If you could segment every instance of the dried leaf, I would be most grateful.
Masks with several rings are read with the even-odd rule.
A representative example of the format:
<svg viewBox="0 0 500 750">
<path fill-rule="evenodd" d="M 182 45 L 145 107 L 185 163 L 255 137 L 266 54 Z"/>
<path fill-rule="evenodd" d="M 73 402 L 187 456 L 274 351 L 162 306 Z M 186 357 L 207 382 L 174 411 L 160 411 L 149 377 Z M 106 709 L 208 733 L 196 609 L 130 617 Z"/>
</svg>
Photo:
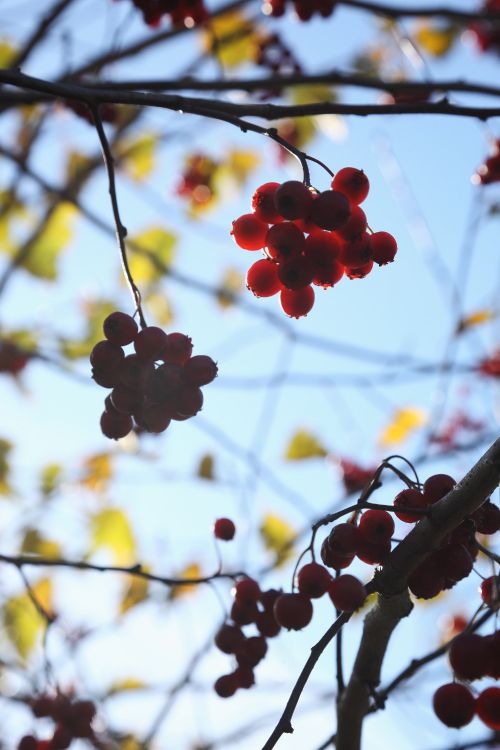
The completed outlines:
<svg viewBox="0 0 500 750">
<path fill-rule="evenodd" d="M 92 491 L 97 492 L 102 492 L 106 490 L 113 475 L 113 470 L 112 455 L 106 452 L 89 456 L 84 463 L 84 472 L 80 481 L 83 486 Z"/>
<path fill-rule="evenodd" d="M 290 461 L 298 461 L 312 458 L 328 456 L 328 452 L 319 440 L 313 434 L 306 430 L 302 429 L 297 431 L 290 440 L 285 453 L 285 458 Z"/>
<path fill-rule="evenodd" d="M 24 535 L 20 550 L 21 554 L 31 554 L 40 556 L 46 558 L 56 558 L 60 556 L 61 552 L 61 547 L 57 542 L 44 538 L 37 529 L 31 528 L 32 529 L 27 529 Z"/>
<path fill-rule="evenodd" d="M 453 25 L 439 26 L 428 22 L 421 23 L 415 33 L 415 38 L 418 44 L 428 53 L 435 57 L 442 57 L 451 49 L 458 36 L 459 28 Z"/>
<path fill-rule="evenodd" d="M 256 25 L 236 10 L 211 19 L 207 30 L 203 32 L 202 39 L 204 51 L 212 54 L 224 67 L 231 68 L 254 60 L 259 39 L 259 35 Z"/>
<path fill-rule="evenodd" d="M 39 484 L 40 490 L 44 498 L 48 498 L 58 490 L 62 477 L 63 470 L 61 465 L 53 463 L 55 464 L 48 464 L 41 470 Z"/>
<path fill-rule="evenodd" d="M 457 327 L 456 333 L 458 334 L 462 333 L 470 328 L 492 321 L 496 318 L 496 313 L 494 310 L 486 309 L 482 309 L 468 315 L 461 319 Z"/>
</svg>

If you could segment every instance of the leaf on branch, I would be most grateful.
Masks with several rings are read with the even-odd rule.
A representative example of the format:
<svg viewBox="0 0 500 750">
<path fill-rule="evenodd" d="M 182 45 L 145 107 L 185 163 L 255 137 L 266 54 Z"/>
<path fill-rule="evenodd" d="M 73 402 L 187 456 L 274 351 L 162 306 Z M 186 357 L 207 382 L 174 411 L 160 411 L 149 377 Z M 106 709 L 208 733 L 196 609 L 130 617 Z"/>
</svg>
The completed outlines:
<svg viewBox="0 0 500 750">
<path fill-rule="evenodd" d="M 103 548 L 108 549 L 111 553 L 116 564 L 123 565 L 130 563 L 134 558 L 136 547 L 132 530 L 128 518 L 120 508 L 107 508 L 91 517 L 90 521 L 91 527 L 91 541 L 90 554 Z"/>
<path fill-rule="evenodd" d="M 435 57 L 441 57 L 450 51 L 458 37 L 460 32 L 460 27 L 453 25 L 439 25 L 429 22 L 422 22 L 415 31 L 415 38 L 417 42 L 426 52 Z"/>
<path fill-rule="evenodd" d="M 238 270 L 233 268 L 227 268 L 224 273 L 222 280 L 217 290 L 217 302 L 221 308 L 226 309 L 234 305 L 234 299 L 242 290 L 244 286 L 243 278 Z"/>
<path fill-rule="evenodd" d="M 123 614 L 147 599 L 149 591 L 149 580 L 137 576 L 133 576 L 128 583 L 123 594 L 119 610 L 120 614 Z M 143 566 L 143 570 L 147 572 L 147 568 Z"/>
<path fill-rule="evenodd" d="M 240 13 L 235 11 L 210 19 L 207 29 L 202 32 L 202 45 L 205 52 L 210 54 L 221 63 L 222 67 L 232 68 L 247 62 L 255 61 L 257 47 L 260 37 L 257 26 L 250 20 Z"/>
<path fill-rule="evenodd" d="M 280 517 L 272 513 L 267 513 L 262 520 L 259 530 L 262 540 L 266 549 L 275 554 L 276 558 L 276 567 L 283 565 L 287 560 L 295 554 L 292 542 L 296 536 L 295 530 L 284 520 Z"/>
<path fill-rule="evenodd" d="M 60 556 L 61 552 L 61 548 L 59 544 L 42 536 L 38 530 L 33 528 L 28 528 L 25 533 L 21 544 L 20 553 L 23 554 L 31 554 L 49 558 L 56 558 Z"/>
<path fill-rule="evenodd" d="M 461 319 L 456 330 L 457 335 L 471 328 L 491 321 L 496 318 L 496 311 L 489 309 L 482 309 L 468 315 Z"/>
<path fill-rule="evenodd" d="M 296 432 L 291 439 L 286 449 L 285 456 L 286 460 L 291 461 L 298 461 L 320 457 L 322 458 L 327 456 L 328 452 L 318 438 L 304 428 Z"/>
<path fill-rule="evenodd" d="M 136 691 L 147 689 L 147 685 L 144 681 L 131 677 L 130 678 L 126 678 L 113 682 L 106 692 L 106 696 L 110 696 L 125 692 Z M 124 744 L 119 746 L 123 748 L 128 747 Z M 130 745 L 130 750 L 135 746 Z"/>
<path fill-rule="evenodd" d="M 0 68 L 5 68 L 9 67 L 11 62 L 14 58 L 16 54 L 17 50 L 13 43 L 9 40 L 4 38 L 0 40 Z"/>
<path fill-rule="evenodd" d="M 59 488 L 62 478 L 63 470 L 61 465 L 53 463 L 43 467 L 40 474 L 39 485 L 40 491 L 43 497 L 46 499 L 53 495 Z"/>
<path fill-rule="evenodd" d="M 93 492 L 104 492 L 107 488 L 113 476 L 114 470 L 111 453 L 104 452 L 104 453 L 95 454 L 90 456 L 85 460 L 83 474 L 80 480 L 81 485 Z"/>
<path fill-rule="evenodd" d="M 159 134 L 155 133 L 144 133 L 135 137 L 122 140 L 116 148 L 116 155 L 120 165 L 133 180 L 140 182 L 144 181 L 153 171 L 157 160 L 156 153 L 160 138 Z"/>
<path fill-rule="evenodd" d="M 210 454 L 205 454 L 201 459 L 198 467 L 197 474 L 198 477 L 207 480 L 214 480 L 214 457 Z"/>
<path fill-rule="evenodd" d="M 61 353 L 69 359 L 78 359 L 84 357 L 88 357 L 96 343 L 103 338 L 103 323 L 106 317 L 112 312 L 116 310 L 116 304 L 110 301 L 104 300 L 92 300 L 84 302 L 84 311 L 86 318 L 86 332 L 82 338 L 70 339 L 62 337 L 58 340 Z"/>
<path fill-rule="evenodd" d="M 9 481 L 10 475 L 10 454 L 12 450 L 12 443 L 0 437 L 0 495 L 9 495 L 13 492 Z"/>
<path fill-rule="evenodd" d="M 186 595 L 194 593 L 198 587 L 198 584 L 188 584 L 184 585 L 172 586 L 169 591 L 168 598 L 169 601 L 174 601 Z M 185 579 L 198 578 L 202 577 L 202 573 L 201 566 L 196 562 L 189 564 L 180 571 L 176 573 L 173 577 L 177 579 Z"/>
<path fill-rule="evenodd" d="M 170 266 L 173 260 L 177 237 L 161 227 L 152 227 L 130 238 L 129 248 L 130 248 L 129 266 L 135 281 L 139 284 L 148 284 L 158 280 L 163 277 L 166 268 Z"/>
<path fill-rule="evenodd" d="M 425 424 L 427 420 L 427 416 L 423 410 L 416 408 L 405 408 L 396 410 L 390 423 L 383 430 L 378 441 L 382 447 L 388 447 L 393 446 L 405 441 L 414 431 Z"/>
<path fill-rule="evenodd" d="M 29 252 L 21 265 L 26 270 L 34 276 L 48 280 L 56 280 L 58 272 L 58 261 L 61 253 L 71 241 L 73 234 L 74 224 L 78 211 L 71 203 L 60 203 L 55 209 L 36 239 L 30 245 Z"/>
<path fill-rule="evenodd" d="M 2 614 L 5 630 L 9 639 L 22 659 L 26 661 L 34 648 L 46 622 L 35 606 L 27 592 L 7 600 L 4 605 Z M 50 578 L 43 578 L 31 587 L 35 598 L 47 613 L 52 613 L 52 583 Z"/>
</svg>

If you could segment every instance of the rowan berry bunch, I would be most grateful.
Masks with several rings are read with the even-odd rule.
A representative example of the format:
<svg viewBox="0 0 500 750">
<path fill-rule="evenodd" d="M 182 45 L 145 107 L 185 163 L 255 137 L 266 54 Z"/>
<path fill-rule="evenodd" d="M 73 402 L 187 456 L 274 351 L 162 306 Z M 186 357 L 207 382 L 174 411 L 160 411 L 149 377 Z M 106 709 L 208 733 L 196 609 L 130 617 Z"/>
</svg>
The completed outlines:
<svg viewBox="0 0 500 750">
<path fill-rule="evenodd" d="M 496 20 L 486 20 L 473 23 L 469 29 L 473 32 L 479 50 L 483 52 L 490 51 L 500 52 L 500 21 Z M 486 13 L 496 11 L 500 11 L 500 0 L 485 0 L 479 11 Z"/>
<path fill-rule="evenodd" d="M 397 243 L 393 236 L 386 232 L 369 233 L 366 215 L 359 205 L 369 194 L 369 181 L 363 171 L 350 167 L 342 168 L 334 177 L 329 190 L 318 192 L 299 181 L 271 182 L 261 185 L 252 196 L 253 213 L 245 214 L 234 220 L 231 233 L 235 241 L 241 248 L 251 251 L 262 250 L 265 257 L 253 264 L 247 272 L 246 285 L 257 297 L 271 297 L 279 292 L 282 309 L 287 315 L 297 318 L 307 315 L 314 305 L 315 295 L 313 286 L 332 287 L 345 275 L 352 279 L 363 278 L 370 273 L 374 264 L 384 265 L 393 261 L 397 251 Z"/>
<path fill-rule="evenodd" d="M 115 440 L 124 437 L 135 427 L 153 433 L 162 433 L 169 425 L 171 420 L 182 421 L 190 418 L 201 410 L 204 401 L 201 387 L 213 381 L 217 374 L 217 364 L 207 355 L 192 356 L 192 341 L 188 336 L 177 332 L 167 334 L 157 326 L 148 326 L 139 331 L 135 320 L 129 315 L 116 311 L 107 317 L 103 325 L 105 339 L 96 344 L 91 353 L 92 376 L 97 384 L 112 390 L 105 400 L 105 408 L 100 421 L 101 430 L 105 436 Z M 126 355 L 122 348 L 133 343 L 134 352 Z"/>
<path fill-rule="evenodd" d="M 479 373 L 486 376 L 495 377 L 500 377 L 500 348 L 492 353 L 492 355 L 481 361 L 478 368 Z"/>
<path fill-rule="evenodd" d="M 496 140 L 492 153 L 478 169 L 471 180 L 476 184 L 488 184 L 500 181 L 500 139 Z"/>
<path fill-rule="evenodd" d="M 18 743 L 17 750 L 65 750 L 70 747 L 73 739 L 84 738 L 92 738 L 94 734 L 91 724 L 96 713 L 95 704 L 91 701 L 74 701 L 66 695 L 59 694 L 53 696 L 43 695 L 32 701 L 31 708 L 33 715 L 37 718 L 49 718 L 54 721 L 55 727 L 51 738 L 44 740 L 37 739 L 34 735 L 25 735 Z"/>
<path fill-rule="evenodd" d="M 132 0 L 133 4 L 142 12 L 144 22 L 151 27 L 158 27 L 164 16 L 168 15 L 172 23 L 177 26 L 190 26 L 198 24 L 206 20 L 208 16 L 203 0 Z"/>
<path fill-rule="evenodd" d="M 302 67 L 296 58 L 292 50 L 286 45 L 278 34 L 274 33 L 267 36 L 259 42 L 255 61 L 257 65 L 269 72 L 270 75 L 277 76 L 282 76 L 303 73 Z M 280 89 L 267 89 L 260 96 L 261 100 L 280 94 Z"/>
<path fill-rule="evenodd" d="M 291 5 L 293 5 L 295 13 L 301 21 L 309 21 L 316 13 L 324 18 L 331 16 L 336 4 L 336 0 L 294 0 L 290 3 L 286 0 L 264 0 L 263 9 L 264 14 L 279 17 L 283 16 L 287 8 Z"/>
</svg>

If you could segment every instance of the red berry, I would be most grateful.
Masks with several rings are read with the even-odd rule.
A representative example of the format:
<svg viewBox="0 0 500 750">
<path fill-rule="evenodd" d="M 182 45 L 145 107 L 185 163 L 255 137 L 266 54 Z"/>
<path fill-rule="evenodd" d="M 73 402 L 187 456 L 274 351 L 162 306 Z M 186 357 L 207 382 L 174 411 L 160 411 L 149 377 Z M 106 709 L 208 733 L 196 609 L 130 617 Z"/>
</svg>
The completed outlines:
<svg viewBox="0 0 500 750">
<path fill-rule="evenodd" d="M 152 367 L 151 363 L 146 363 L 139 358 L 137 354 L 133 354 L 126 356 L 121 366 L 120 379 L 120 383 L 133 390 L 142 389 L 145 383 L 152 371 Z"/>
<path fill-rule="evenodd" d="M 261 249 L 264 247 L 266 236 L 268 229 L 268 225 L 262 221 L 253 214 L 244 214 L 233 222 L 231 234 L 238 246 L 246 250 L 253 251 Z"/>
<path fill-rule="evenodd" d="M 385 510 L 371 509 L 365 511 L 361 516 L 359 523 L 359 533 L 368 543 L 377 544 L 387 542 L 391 538 L 394 531 L 394 522 L 392 516 Z"/>
<path fill-rule="evenodd" d="M 156 326 L 149 326 L 140 331 L 137 335 L 134 341 L 134 345 L 135 351 L 138 357 L 143 360 L 158 360 L 168 344 L 168 336 L 162 329 Z"/>
<path fill-rule="evenodd" d="M 426 599 L 432 598 L 442 591 L 445 585 L 444 577 L 438 565 L 436 556 L 432 554 L 418 566 L 411 574 L 408 579 L 408 585 L 411 591 L 416 597 Z"/>
<path fill-rule="evenodd" d="M 259 585 L 253 578 L 243 578 L 237 582 L 234 588 L 234 597 L 238 604 L 250 604 L 255 603 L 259 600 L 261 592 Z"/>
<path fill-rule="evenodd" d="M 134 319 L 126 313 L 116 311 L 107 316 L 103 324 L 104 335 L 110 342 L 121 346 L 129 344 L 133 341 L 138 331 L 138 326 Z"/>
<path fill-rule="evenodd" d="M 45 696 L 41 696 L 35 699 L 31 704 L 31 709 L 34 716 L 38 718 L 46 717 L 51 716 L 53 704 L 52 698 Z"/>
<path fill-rule="evenodd" d="M 485 675 L 488 668 L 488 648 L 487 643 L 483 637 L 474 633 L 463 633 L 458 636 L 452 642 L 448 653 L 450 664 L 455 674 L 460 678 L 468 680 L 475 680 Z"/>
<path fill-rule="evenodd" d="M 338 260 L 340 249 L 340 244 L 333 234 L 319 230 L 307 238 L 305 243 L 304 252 L 305 257 L 309 260 L 312 265 L 313 273 L 313 283 L 319 286 L 327 287 L 332 286 L 340 280 L 344 273 L 344 268 Z"/>
<path fill-rule="evenodd" d="M 235 653 L 242 644 L 245 639 L 245 637 L 241 629 L 234 625 L 228 624 L 224 624 L 219 630 L 216 635 L 214 641 L 217 648 L 224 653 L 229 654 Z"/>
<path fill-rule="evenodd" d="M 380 542 L 372 542 L 360 533 L 358 547 L 356 554 L 359 559 L 364 562 L 371 565 L 384 563 L 391 551 L 391 543 L 390 539 L 384 540 Z"/>
<path fill-rule="evenodd" d="M 292 257 L 279 265 L 278 272 L 278 277 L 281 284 L 289 290 L 299 290 L 308 287 L 311 283 L 314 275 L 313 266 L 306 256 Z"/>
<path fill-rule="evenodd" d="M 238 683 L 238 686 L 245 689 L 248 689 L 254 685 L 255 681 L 253 669 L 249 666 L 244 664 L 239 666 L 234 673 Z"/>
<path fill-rule="evenodd" d="M 220 518 L 215 521 L 213 529 L 214 536 L 219 540 L 228 541 L 232 540 L 234 537 L 236 532 L 236 528 L 234 523 L 231 519 L 227 518 Z"/>
<path fill-rule="evenodd" d="M 313 204 L 313 199 L 311 191 L 301 182 L 297 181 L 287 181 L 279 186 L 274 197 L 275 207 L 279 214 L 284 218 L 290 220 L 305 218 L 308 214 Z"/>
<path fill-rule="evenodd" d="M 370 236 L 370 246 L 373 260 L 379 265 L 384 265 L 394 261 L 395 256 L 397 252 L 397 244 L 395 239 L 391 234 L 381 231 L 383 232 L 376 232 Z"/>
<path fill-rule="evenodd" d="M 293 222 L 285 222 L 271 227 L 266 235 L 265 248 L 267 255 L 272 259 L 278 262 L 282 262 L 300 255 L 305 245 L 305 238 L 303 233 Z"/>
<path fill-rule="evenodd" d="M 482 692 L 477 699 L 476 704 L 476 711 L 482 722 L 495 731 L 500 730 L 500 687 L 490 687 Z"/>
<path fill-rule="evenodd" d="M 456 683 L 449 683 L 438 688 L 434 694 L 433 699 L 433 705 L 434 711 L 438 718 L 448 727 L 459 728 L 468 724 L 472 719 L 475 713 L 475 700 L 468 688 L 463 685 Z"/>
<path fill-rule="evenodd" d="M 274 637 L 279 634 L 281 627 L 277 622 L 274 616 L 274 614 L 271 607 L 271 610 L 266 610 L 263 612 L 259 612 L 256 619 L 256 625 L 259 633 L 267 638 Z"/>
<path fill-rule="evenodd" d="M 122 348 L 121 347 L 106 340 L 104 340 L 97 343 L 92 350 L 90 357 L 90 363 L 95 370 L 118 371 L 123 361 L 125 356 Z"/>
<path fill-rule="evenodd" d="M 38 746 L 37 739 L 32 735 L 26 735 L 18 742 L 17 750 L 37 750 Z"/>
<path fill-rule="evenodd" d="M 351 209 L 350 204 L 345 195 L 337 191 L 331 190 L 321 192 L 313 202 L 311 212 L 311 220 L 320 228 L 331 231 L 338 229 L 347 223 L 351 214 Z"/>
<path fill-rule="evenodd" d="M 161 354 L 160 359 L 170 364 L 184 365 L 188 361 L 192 354 L 193 347 L 191 338 L 184 334 L 177 332 L 173 332 L 167 335 L 167 342 L 165 347 Z"/>
<path fill-rule="evenodd" d="M 336 570 L 343 569 L 349 566 L 354 559 L 354 553 L 348 553 L 346 554 L 334 551 L 330 547 L 328 539 L 327 537 L 323 542 L 321 548 L 321 557 L 323 562 L 326 566 Z"/>
<path fill-rule="evenodd" d="M 280 294 L 280 298 L 281 306 L 284 312 L 291 317 L 299 318 L 307 315 L 313 307 L 315 298 L 314 291 L 309 285 L 303 288 L 295 290 L 289 289 L 283 289 Z"/>
<path fill-rule="evenodd" d="M 500 602 L 500 576 L 491 576 L 481 582 L 480 589 L 481 597 L 484 603 L 491 608 L 497 607 Z"/>
<path fill-rule="evenodd" d="M 367 219 L 363 210 L 357 206 L 352 206 L 351 215 L 347 223 L 338 229 L 337 233 L 343 240 L 348 242 L 357 240 L 366 232 L 367 226 Z"/>
<path fill-rule="evenodd" d="M 444 474 L 437 474 L 428 478 L 424 484 L 423 488 L 423 492 L 425 500 L 428 505 L 435 503 L 445 496 L 456 484 L 455 480 L 451 476 Z"/>
<path fill-rule="evenodd" d="M 477 531 L 483 534 L 491 535 L 500 530 L 500 509 L 490 501 L 488 500 L 474 512 L 472 516 Z"/>
<path fill-rule="evenodd" d="M 73 737 L 73 733 L 69 731 L 69 729 L 62 725 L 58 725 L 55 730 L 51 742 L 51 750 L 66 750 L 70 747 Z"/>
<path fill-rule="evenodd" d="M 268 224 L 275 224 L 281 222 L 283 217 L 276 211 L 274 199 L 276 191 L 281 185 L 277 182 L 270 182 L 262 185 L 256 190 L 252 198 L 252 208 L 258 219 Z"/>
<path fill-rule="evenodd" d="M 137 407 L 139 398 L 137 391 L 122 385 L 116 385 L 113 389 L 110 395 L 110 399 L 115 410 L 125 414 L 132 414 Z"/>
<path fill-rule="evenodd" d="M 330 574 L 325 567 L 314 562 L 305 565 L 298 571 L 297 580 L 297 585 L 299 592 L 310 598 L 319 598 L 327 591 L 331 578 Z"/>
<path fill-rule="evenodd" d="M 365 601 L 367 594 L 364 585 L 354 576 L 346 574 L 331 580 L 328 591 L 330 597 L 337 610 L 350 612 L 354 611 L 360 607 Z"/>
<path fill-rule="evenodd" d="M 224 675 L 218 678 L 214 684 L 214 689 L 218 696 L 222 698 L 227 698 L 233 696 L 239 686 L 239 682 L 237 676 L 233 673 L 226 675 Z"/>
<path fill-rule="evenodd" d="M 424 509 L 427 505 L 426 501 L 422 493 L 415 489 L 408 488 L 397 494 L 394 500 L 394 507 L 398 509 L 395 515 L 402 521 L 408 523 L 413 523 L 419 521 L 424 516 L 408 513 L 406 509 L 410 508 L 417 509 Z"/>
<path fill-rule="evenodd" d="M 207 385 L 213 381 L 217 375 L 218 369 L 217 365 L 208 355 L 196 355 L 187 361 L 183 369 L 182 376 L 185 381 L 192 385 L 199 386 Z"/>
<path fill-rule="evenodd" d="M 359 545 L 359 531 L 357 526 L 352 523 L 340 523 L 332 529 L 327 539 L 329 548 L 334 552 L 341 555 L 355 555 Z"/>
<path fill-rule="evenodd" d="M 126 436 L 132 429 L 133 425 L 131 417 L 127 414 L 111 414 L 105 411 L 101 414 L 100 425 L 102 433 L 108 438 L 117 440 Z"/>
<path fill-rule="evenodd" d="M 148 373 L 144 387 L 144 393 L 150 403 L 159 404 L 164 403 L 169 400 L 176 399 L 183 385 L 182 380 L 183 375 L 182 366 L 175 364 L 166 363 L 156 368 L 153 367 Z"/>
<path fill-rule="evenodd" d="M 363 171 L 352 167 L 345 167 L 337 172 L 332 181 L 331 185 L 333 189 L 342 193 L 348 198 L 350 202 L 357 205 L 364 201 L 368 194 L 369 190 L 369 181 Z"/>
<path fill-rule="evenodd" d="M 265 638 L 261 635 L 259 636 L 255 636 L 245 639 L 237 650 L 236 654 L 236 658 L 239 666 L 247 665 L 245 666 L 255 667 L 265 656 L 267 652 L 267 643 Z"/>
<path fill-rule="evenodd" d="M 180 415 L 187 417 L 195 416 L 202 408 L 203 404 L 203 394 L 201 390 L 198 386 L 194 386 L 190 384 L 183 384 L 175 396 L 175 402 L 176 412 Z"/>
<path fill-rule="evenodd" d="M 346 268 L 345 270 L 346 274 L 349 279 L 360 279 L 364 278 L 372 271 L 373 267 L 373 262 L 371 259 L 369 262 L 361 266 L 357 267 Z"/>
<path fill-rule="evenodd" d="M 232 605 L 230 615 L 232 620 L 239 625 L 247 625 L 255 622 L 259 614 L 256 602 L 240 602 L 235 600 Z"/>
<path fill-rule="evenodd" d="M 273 609 L 275 618 L 279 625 L 289 630 L 299 630 L 308 625 L 312 618 L 313 612 L 313 608 L 310 599 L 302 594 L 286 593 L 281 595 L 277 598 Z"/>
<path fill-rule="evenodd" d="M 246 287 L 257 297 L 269 297 L 274 295 L 280 290 L 281 286 L 278 276 L 278 267 L 275 263 L 268 259 L 260 259 L 249 268 L 246 277 Z"/>
<path fill-rule="evenodd" d="M 372 257 L 369 236 L 365 233 L 356 239 L 348 242 L 342 242 L 340 246 L 339 261 L 350 270 L 353 269 L 358 269 L 370 263 Z"/>
</svg>

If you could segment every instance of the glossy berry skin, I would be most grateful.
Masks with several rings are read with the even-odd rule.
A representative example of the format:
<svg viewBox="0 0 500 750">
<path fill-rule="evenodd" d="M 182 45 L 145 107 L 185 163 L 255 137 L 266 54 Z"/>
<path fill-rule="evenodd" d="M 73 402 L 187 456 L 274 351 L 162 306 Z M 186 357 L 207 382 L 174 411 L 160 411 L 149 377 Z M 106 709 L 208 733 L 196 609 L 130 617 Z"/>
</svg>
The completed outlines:
<svg viewBox="0 0 500 750">
<path fill-rule="evenodd" d="M 474 680 L 483 676 L 487 673 L 489 660 L 487 642 L 483 637 L 474 633 L 462 633 L 453 640 L 448 653 L 450 664 L 455 674 L 460 678 L 468 680 Z"/>
<path fill-rule="evenodd" d="M 267 233 L 265 243 L 266 254 L 273 260 L 281 263 L 291 258 L 299 256 L 304 248 L 305 244 L 305 238 L 303 233 L 293 222 L 285 222 L 271 227 Z"/>
<path fill-rule="evenodd" d="M 368 234 L 364 233 L 357 238 L 346 242 L 342 242 L 340 246 L 339 261 L 349 269 L 358 269 L 370 263 L 372 259 L 371 252 L 370 239 Z"/>
<path fill-rule="evenodd" d="M 143 361 L 159 359 L 168 343 L 168 336 L 162 329 L 156 326 L 148 326 L 140 331 L 135 338 L 134 343 L 134 348 L 137 355 Z"/>
<path fill-rule="evenodd" d="M 345 224 L 337 230 L 338 235 L 345 241 L 347 242 L 356 240 L 364 235 L 367 229 L 367 218 L 363 210 L 358 206 L 352 206 L 351 215 L 346 224 Z"/>
<path fill-rule="evenodd" d="M 473 696 L 469 689 L 463 685 L 456 683 L 449 683 L 438 688 L 434 694 L 433 699 L 433 706 L 435 714 L 446 726 L 454 728 L 460 728 L 470 723 L 474 717 L 475 711 L 475 701 Z"/>
<path fill-rule="evenodd" d="M 369 181 L 363 171 L 352 167 L 346 167 L 339 170 L 335 175 L 331 184 L 333 190 L 339 191 L 345 195 L 352 204 L 358 205 L 366 199 L 369 191 Z"/>
<path fill-rule="evenodd" d="M 297 256 L 289 259 L 279 265 L 278 270 L 278 276 L 281 286 L 289 290 L 300 290 L 308 287 L 311 283 L 314 275 L 314 271 L 311 263 L 307 257 L 303 256 Z"/>
<path fill-rule="evenodd" d="M 278 213 L 284 218 L 290 220 L 306 218 L 313 204 L 313 198 L 311 192 L 302 182 L 296 181 L 286 181 L 277 189 L 274 197 L 275 207 Z"/>
<path fill-rule="evenodd" d="M 117 345 L 122 346 L 132 343 L 138 331 L 138 326 L 134 319 L 126 313 L 117 311 L 112 313 L 104 320 L 103 327 L 104 334 L 107 340 Z"/>
<path fill-rule="evenodd" d="M 391 538 L 394 531 L 394 522 L 391 515 L 386 510 L 370 509 L 362 513 L 359 523 L 359 533 L 367 542 L 375 544 L 387 542 Z"/>
<path fill-rule="evenodd" d="M 235 625 L 225 624 L 219 629 L 216 635 L 214 641 L 217 648 L 224 653 L 229 654 L 235 653 L 238 649 L 244 643 L 245 637 L 241 629 Z"/>
<path fill-rule="evenodd" d="M 231 541 L 234 537 L 236 532 L 236 528 L 234 523 L 231 519 L 227 518 L 220 518 L 215 521 L 213 529 L 214 536 L 218 539 L 224 541 Z"/>
<path fill-rule="evenodd" d="M 288 630 L 300 630 L 309 624 L 312 618 L 313 612 L 313 608 L 310 599 L 302 594 L 298 593 L 286 593 L 279 596 L 275 602 L 273 610 L 275 618 L 279 625 Z"/>
<path fill-rule="evenodd" d="M 434 504 L 444 497 L 456 484 L 455 480 L 451 476 L 444 474 L 436 474 L 428 478 L 424 484 L 423 488 L 423 492 L 427 505 Z"/>
<path fill-rule="evenodd" d="M 284 220 L 276 209 L 274 199 L 276 191 L 281 185 L 277 182 L 269 182 L 260 186 L 255 192 L 252 198 L 252 208 L 257 218 L 262 221 L 268 224 L 275 224 Z"/>
<path fill-rule="evenodd" d="M 334 190 L 328 190 L 319 194 L 313 203 L 311 211 L 311 220 L 319 227 L 324 230 L 332 231 L 340 228 L 347 223 L 351 215 L 351 206 L 344 194 Z"/>
<path fill-rule="evenodd" d="M 303 566 L 299 571 L 297 575 L 297 585 L 299 592 L 310 598 L 320 598 L 327 590 L 331 580 L 331 576 L 325 567 L 314 562 L 312 562 Z"/>
<path fill-rule="evenodd" d="M 246 279 L 246 287 L 257 297 L 269 297 L 278 293 L 282 287 L 278 275 L 278 266 L 272 261 L 268 259 L 260 259 L 248 269 Z"/>
<path fill-rule="evenodd" d="M 367 594 L 364 585 L 354 576 L 346 574 L 331 580 L 328 592 L 331 599 L 337 610 L 351 612 L 359 608 L 365 601 Z"/>
<path fill-rule="evenodd" d="M 231 234 L 237 245 L 243 249 L 251 251 L 263 249 L 268 229 L 267 223 L 263 222 L 254 214 L 244 214 L 233 222 Z"/>
<path fill-rule="evenodd" d="M 500 576 L 491 576 L 481 582 L 480 589 L 480 594 L 484 603 L 491 608 L 497 607 L 500 602 Z"/>
<path fill-rule="evenodd" d="M 133 425 L 131 417 L 126 414 L 111 414 L 106 411 L 101 414 L 100 425 L 102 433 L 108 438 L 116 440 L 124 437 L 131 432 Z"/>
<path fill-rule="evenodd" d="M 424 516 L 417 514 L 408 513 L 406 509 L 410 508 L 415 509 L 423 509 L 428 506 L 422 493 L 415 489 L 407 488 L 396 495 L 394 502 L 394 507 L 398 509 L 395 514 L 400 520 L 406 523 L 414 523 L 420 520 Z"/>
<path fill-rule="evenodd" d="M 500 687 L 490 687 L 482 692 L 477 699 L 476 704 L 476 710 L 477 714 L 483 723 L 491 729 L 496 731 L 500 729 Z"/>
<path fill-rule="evenodd" d="M 173 332 L 167 335 L 167 342 L 165 347 L 161 353 L 160 359 L 169 364 L 183 365 L 188 361 L 192 354 L 193 346 L 191 338 L 179 332 Z"/>
<path fill-rule="evenodd" d="M 355 556 L 354 553 L 342 553 L 332 550 L 330 546 L 327 537 L 323 542 L 321 548 L 321 557 L 324 564 L 328 567 L 338 570 L 346 568 L 353 562 Z"/>
<path fill-rule="evenodd" d="M 303 288 L 295 290 L 287 289 L 283 289 L 280 294 L 280 300 L 281 306 L 284 312 L 291 317 L 298 318 L 306 316 L 310 311 L 314 305 L 315 296 L 314 291 L 309 285 Z"/>
<path fill-rule="evenodd" d="M 472 516 L 477 531 L 483 534 L 491 535 L 500 530 L 500 508 L 489 500 L 488 500 L 476 510 Z"/>
<path fill-rule="evenodd" d="M 239 686 L 238 679 L 234 673 L 226 675 L 224 675 L 218 678 L 214 684 L 214 689 L 218 696 L 222 698 L 226 698 L 231 697 L 235 693 Z"/>
<path fill-rule="evenodd" d="M 355 555 L 359 545 L 359 532 L 358 528 L 355 524 L 347 523 L 341 523 L 333 527 L 327 539 L 329 548 L 334 552 L 341 555 Z"/>
<path fill-rule="evenodd" d="M 123 350 L 121 347 L 106 340 L 104 340 L 97 343 L 92 350 L 90 357 L 90 363 L 95 370 L 115 371 L 119 369 L 125 357 Z"/>
<path fill-rule="evenodd" d="M 370 236 L 370 244 L 373 261 L 381 266 L 393 262 L 398 249 L 396 240 L 392 235 L 386 232 L 376 232 Z"/>
<path fill-rule="evenodd" d="M 372 260 L 369 260 L 368 262 L 360 266 L 354 267 L 350 267 L 345 269 L 346 275 L 349 279 L 362 279 L 366 277 L 372 270 L 374 265 Z"/>
<path fill-rule="evenodd" d="M 183 368 L 182 377 L 189 384 L 200 387 L 211 383 L 217 375 L 218 371 L 217 365 L 212 358 L 206 355 L 196 355 L 188 360 Z"/>
<path fill-rule="evenodd" d="M 236 601 L 240 604 L 249 604 L 257 602 L 259 600 L 261 593 L 259 585 L 253 578 L 243 578 L 237 582 L 234 588 L 234 596 Z"/>
</svg>

